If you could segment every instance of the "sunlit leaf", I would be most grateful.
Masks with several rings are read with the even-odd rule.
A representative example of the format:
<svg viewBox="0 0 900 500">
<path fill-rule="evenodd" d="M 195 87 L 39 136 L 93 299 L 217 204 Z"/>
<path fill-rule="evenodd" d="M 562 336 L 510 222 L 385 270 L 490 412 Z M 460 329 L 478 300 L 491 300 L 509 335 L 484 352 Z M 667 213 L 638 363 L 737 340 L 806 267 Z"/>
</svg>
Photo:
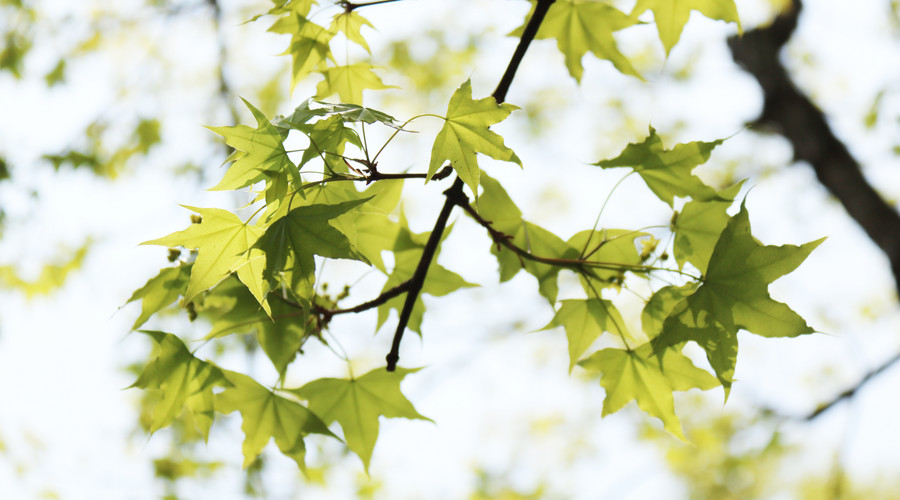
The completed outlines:
<svg viewBox="0 0 900 500">
<path fill-rule="evenodd" d="M 378 368 L 358 378 L 343 379 L 325 378 L 315 380 L 298 389 L 289 391 L 308 401 L 310 409 L 316 413 L 326 423 L 337 421 L 340 425 L 349 448 L 360 457 L 367 471 L 379 432 L 379 417 L 431 420 L 418 413 L 410 402 L 400 391 L 400 384 L 405 376 L 419 370 L 399 368 L 392 372 Z"/>
<path fill-rule="evenodd" d="M 293 459 L 301 469 L 305 469 L 305 461 L 306 447 L 303 438 L 312 433 L 334 436 L 324 423 L 311 411 L 298 403 L 282 397 L 258 383 L 250 377 L 236 372 L 221 370 L 231 386 L 215 397 L 215 409 L 221 413 L 241 412 L 242 427 L 245 437 L 242 449 L 244 457 L 243 465 L 244 469 L 251 465 L 273 437 L 281 452 Z"/>
<path fill-rule="evenodd" d="M 521 161 L 512 150 L 506 147 L 502 137 L 489 129 L 489 126 L 501 122 L 514 110 L 519 108 L 508 103 L 498 104 L 492 96 L 476 100 L 472 99 L 471 80 L 466 80 L 454 93 L 450 100 L 444 124 L 434 141 L 428 173 L 429 178 L 434 175 L 445 162 L 449 160 L 460 178 L 476 193 L 479 183 L 480 169 L 476 160 L 476 153 L 484 154 L 498 160 L 514 162 L 521 166 Z"/>
</svg>

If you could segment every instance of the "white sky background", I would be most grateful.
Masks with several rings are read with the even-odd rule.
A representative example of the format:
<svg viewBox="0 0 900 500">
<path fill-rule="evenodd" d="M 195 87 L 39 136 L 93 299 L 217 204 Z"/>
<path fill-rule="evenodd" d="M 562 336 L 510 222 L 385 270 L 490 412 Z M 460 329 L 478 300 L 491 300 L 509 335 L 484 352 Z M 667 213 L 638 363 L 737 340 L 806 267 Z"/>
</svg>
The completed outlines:
<svg viewBox="0 0 900 500">
<path fill-rule="evenodd" d="M 8 448 L 0 457 L 0 498 L 34 498 L 43 491 L 56 491 L 65 499 L 157 498 L 162 493 L 148 464 L 164 440 L 133 438 L 135 391 L 120 390 L 133 381 L 120 369 L 146 349 L 150 341 L 126 333 L 138 312 L 134 305 L 117 311 L 131 293 L 165 264 L 165 249 L 136 244 L 185 227 L 188 213 L 176 204 L 234 207 L 234 197 L 200 191 L 193 178 L 171 176 L 176 157 L 203 162 L 210 150 L 190 150 L 218 101 L 203 87 L 167 100 L 178 104 L 162 118 L 175 123 L 165 137 L 177 144 L 170 153 L 155 152 L 146 163 L 115 182 L 98 181 L 81 172 L 52 173 L 48 167 L 14 171 L 23 184 L 40 188 L 40 205 L 30 204 L 22 193 L 0 188 L 9 215 L 30 217 L 28 227 L 10 228 L 3 236 L 0 258 L 33 266 L 53 254 L 58 242 L 76 246 L 85 233 L 99 240 L 83 269 L 57 294 L 27 302 L 15 293 L 0 293 L 0 438 Z M 569 380 L 563 332 L 523 333 L 545 326 L 553 313 L 524 274 L 499 288 L 483 231 L 457 214 L 458 223 L 440 255 L 442 264 L 485 287 L 428 301 L 424 341 L 405 337 L 401 365 L 429 367 L 409 377 L 404 389 L 419 411 L 438 423 L 384 420 L 370 473 L 385 484 L 385 498 L 456 498 L 471 489 L 473 465 L 506 474 L 512 484 L 525 490 L 546 478 L 568 498 L 672 498 L 679 489 L 648 447 L 632 440 L 634 420 L 647 418 L 632 409 L 600 420 L 603 390 Z M 754 158 L 737 169 L 752 177 L 748 201 L 755 234 L 767 244 L 798 243 L 830 236 L 797 272 L 773 285 L 773 296 L 788 303 L 827 334 L 781 341 L 742 336 L 736 383 L 727 408 L 757 403 L 799 415 L 836 393 L 900 349 L 893 285 L 884 259 L 836 203 L 827 198 L 807 166 L 771 169 L 788 161 L 790 152 L 781 141 L 738 134 L 715 153 L 707 172 L 714 177 L 718 162 L 753 152 Z M 568 76 L 552 41 L 533 45 L 507 99 L 517 104 L 551 81 L 588 103 L 553 126 L 546 141 L 536 142 L 521 132 L 526 123 L 515 114 L 499 128 L 525 163 L 525 173 L 510 165 L 488 162 L 488 172 L 503 181 L 529 219 L 566 237 L 590 225 L 604 197 L 622 174 L 583 167 L 644 136 L 648 122 L 674 141 L 711 140 L 734 135 L 757 113 L 760 93 L 750 77 L 735 71 L 721 37 L 735 28 L 694 16 L 666 66 L 648 74 L 647 86 L 615 72 L 608 63 L 585 56 L 585 76 L 579 88 Z M 900 196 L 897 160 L 888 154 L 896 135 L 897 89 L 884 100 L 894 109 L 873 133 L 865 133 L 861 121 L 876 90 L 898 80 L 896 38 L 890 38 L 886 2 L 857 2 L 849 12 L 844 1 L 809 1 L 790 53 L 797 62 L 808 56 L 816 66 L 800 68 L 798 80 L 833 117 L 832 124 L 869 168 L 867 173 L 891 200 Z M 134 69 L 112 61 L 93 60 L 71 74 L 72 90 L 45 91 L 41 84 L 22 85 L 0 75 L 0 151 L 28 166 L 39 152 L 64 147 L 92 110 L 115 103 L 105 80 Z M 854 400 L 811 424 L 798 424 L 787 438 L 807 447 L 797 468 L 826 471 L 842 445 L 842 463 L 859 476 L 896 473 L 900 463 L 894 394 L 900 375 L 895 368 L 869 384 Z M 498 36 L 519 25 L 525 3 L 476 1 L 484 16 L 462 16 L 459 2 L 411 1 L 364 10 L 379 32 L 367 36 L 376 52 L 385 39 L 413 35 L 440 23 L 486 23 L 495 16 L 506 19 L 471 72 L 476 97 L 490 94 L 516 41 Z M 602 224 L 624 227 L 658 222 L 668 214 L 636 183 L 626 183 L 614 195 Z M 349 349 L 359 340 L 362 372 L 381 363 L 391 331 L 371 337 L 374 314 L 335 320 L 335 333 Z M 239 55 L 253 55 L 255 65 L 288 65 L 288 58 L 262 58 L 283 50 L 286 39 L 263 34 L 267 21 L 228 28 L 228 34 L 260 41 Z M 178 44 L 196 25 L 172 23 L 154 33 L 162 47 L 198 59 L 197 75 L 181 74 L 186 81 L 199 76 L 214 47 Z M 414 230 L 427 231 L 440 206 L 438 185 L 416 190 L 410 182 L 404 192 L 425 191 L 406 204 Z M 354 456 L 330 478 L 333 491 L 304 491 L 303 498 L 350 498 L 361 466 Z M 209 453 L 239 468 L 241 434 L 227 424 L 211 436 Z M 296 487 L 293 463 L 273 452 L 272 497 Z M 186 493 L 187 498 L 240 498 L 240 475 L 209 489 Z M 692 84 L 673 83 L 665 72 L 682 66 L 695 48 L 703 48 Z M 339 362 L 308 368 L 304 358 L 292 375 L 300 385 L 312 376 L 343 376 Z M 632 122 L 622 123 L 603 109 L 609 97 L 622 96 Z M 641 26 L 622 38 L 623 50 L 636 49 L 654 31 Z M 236 87 L 246 89 L 255 72 L 232 66 Z M 524 415 L 542 417 L 548 431 L 536 439 Z M 747 27 L 758 17 L 752 2 L 738 0 Z M 364 300 L 378 291 L 377 280 L 364 280 L 356 298 Z M 410 164 L 406 150 L 387 157 L 382 164 Z M 877 317 L 862 320 L 860 309 L 873 306 Z M 426 158 L 430 141 L 423 138 L 418 158 Z M 308 94 L 301 88 L 294 92 L 295 103 Z M 384 109 L 398 117 L 414 113 Z"/>
</svg>

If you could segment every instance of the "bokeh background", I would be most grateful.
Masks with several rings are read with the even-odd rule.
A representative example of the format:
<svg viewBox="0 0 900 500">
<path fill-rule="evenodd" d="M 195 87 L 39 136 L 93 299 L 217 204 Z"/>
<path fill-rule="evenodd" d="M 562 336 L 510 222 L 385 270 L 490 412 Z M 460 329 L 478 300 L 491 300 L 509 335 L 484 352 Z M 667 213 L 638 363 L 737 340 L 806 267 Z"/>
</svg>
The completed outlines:
<svg viewBox="0 0 900 500">
<path fill-rule="evenodd" d="M 238 208 L 246 198 L 204 190 L 217 182 L 227 150 L 204 126 L 253 122 L 238 98 L 245 97 L 270 116 L 287 112 L 315 92 L 313 78 L 291 90 L 286 37 L 266 32 L 270 19 L 245 22 L 273 5 L 263 0 L 133 0 L 121 1 L 1 0 L 0 5 L 0 470 L 0 498 L 122 499 L 355 498 L 803 499 L 895 498 L 900 490 L 900 432 L 896 426 L 898 370 L 889 363 L 900 351 L 900 317 L 894 280 L 886 258 L 818 182 L 810 166 L 792 161 L 792 148 L 781 136 L 748 128 L 761 109 L 762 94 L 754 79 L 733 63 L 725 41 L 738 27 L 695 15 L 667 59 L 651 23 L 619 32 L 616 40 L 648 82 L 620 74 L 607 62 L 586 55 L 581 85 L 570 77 L 552 40 L 533 44 L 506 100 L 523 108 L 497 128 L 526 166 L 484 162 L 522 208 L 525 217 L 565 237 L 591 224 L 604 200 L 610 200 L 601 222 L 610 228 L 669 223 L 666 209 L 633 178 L 613 188 L 624 174 L 588 166 L 644 138 L 651 123 L 667 143 L 728 138 L 701 170 L 705 180 L 720 187 L 747 177 L 746 198 L 756 235 L 767 244 L 798 243 L 829 236 L 801 268 L 771 287 L 774 298 L 789 303 L 821 333 L 795 339 L 742 337 L 734 390 L 724 407 L 720 390 L 675 399 L 692 445 L 681 444 L 633 406 L 601 420 L 603 389 L 578 373 L 568 376 L 565 339 L 560 331 L 538 332 L 553 316 L 528 275 L 500 285 L 483 230 L 458 214 L 439 261 L 481 287 L 428 299 L 423 339 L 407 338 L 403 359 L 424 369 L 404 382 L 404 391 L 429 421 L 384 420 L 368 478 L 359 461 L 336 443 L 310 441 L 310 471 L 305 477 L 272 446 L 250 470 L 242 471 L 239 421 L 222 417 L 206 445 L 184 429 L 163 429 L 150 437 L 141 425 L 141 393 L 129 387 L 150 349 L 148 338 L 128 332 L 140 309 L 126 300 L 166 262 L 166 249 L 138 244 L 184 227 L 190 213 L 177 205 Z M 894 206 L 900 194 L 900 8 L 896 0 L 860 2 L 809 1 L 781 58 L 796 83 L 819 106 L 881 195 Z M 517 41 L 506 35 L 521 24 L 531 4 L 512 0 L 406 0 L 361 10 L 377 29 L 364 31 L 384 81 L 400 88 L 366 94 L 366 104 L 401 118 L 425 112 L 442 113 L 453 90 L 471 77 L 476 97 L 490 94 Z M 389 332 L 375 335 L 375 313 L 335 319 L 333 333 L 359 365 L 381 364 Z M 439 186 L 407 182 L 403 204 L 413 230 L 427 232 L 442 202 Z M 420 170 L 428 160 L 430 140 L 408 135 L 387 151 L 381 165 Z M 313 374 L 343 376 L 341 363 L 322 350 L 297 362 L 288 375 L 300 385 Z M 787 5 L 777 0 L 736 0 L 745 31 L 767 24 Z M 243 355 L 237 338 L 228 359 L 235 368 L 271 375 L 257 359 Z M 365 300 L 380 291 L 378 276 L 362 274 L 349 300 Z M 855 394 L 810 421 L 803 417 L 857 385 Z M 162 319 L 156 326 L 199 338 L 181 322 Z M 324 0 L 313 12 L 324 18 L 339 8 Z M 635 2 L 612 2 L 627 13 Z M 423 123 L 420 137 L 436 132 Z"/>
</svg>

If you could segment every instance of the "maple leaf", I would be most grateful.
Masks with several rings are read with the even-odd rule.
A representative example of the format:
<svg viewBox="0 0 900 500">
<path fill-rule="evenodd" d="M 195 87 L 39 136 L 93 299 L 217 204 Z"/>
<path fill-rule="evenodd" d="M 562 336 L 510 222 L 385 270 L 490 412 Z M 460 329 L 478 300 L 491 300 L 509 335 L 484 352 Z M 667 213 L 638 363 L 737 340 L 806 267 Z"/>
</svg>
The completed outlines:
<svg viewBox="0 0 900 500">
<path fill-rule="evenodd" d="M 298 389 L 287 390 L 308 402 L 310 409 L 328 424 L 335 421 L 340 424 L 347 446 L 361 458 L 367 473 L 372 453 L 379 433 L 379 417 L 432 420 L 418 413 L 410 401 L 400 392 L 400 384 L 406 375 L 420 370 L 399 368 L 390 373 L 383 368 L 376 369 L 358 378 L 343 379 L 323 378 L 311 382 Z"/>
<path fill-rule="evenodd" d="M 673 206 L 675 196 L 684 197 L 690 196 L 695 200 L 722 200 L 715 191 L 691 173 L 693 169 L 707 161 L 712 150 L 724 141 L 720 140 L 709 142 L 695 142 L 679 144 L 669 151 L 665 149 L 653 126 L 648 129 L 650 134 L 641 144 L 630 143 L 619 156 L 613 159 L 599 161 L 593 164 L 604 168 L 630 167 L 640 176 L 659 199 Z"/>
<path fill-rule="evenodd" d="M 243 466 L 246 469 L 262 451 L 272 437 L 281 451 L 296 462 L 301 470 L 305 470 L 305 458 L 306 448 L 303 439 L 307 434 L 314 433 L 336 437 L 313 412 L 296 402 L 282 397 L 258 383 L 249 376 L 226 370 L 220 370 L 232 386 L 215 397 L 215 409 L 223 413 L 240 412 L 242 419 L 242 429 L 245 435 L 242 449 L 244 457 Z"/>
<path fill-rule="evenodd" d="M 268 30 L 272 32 L 292 35 L 289 47 L 285 54 L 290 54 L 292 59 L 291 90 L 305 77 L 325 64 L 328 59 L 332 57 L 329 44 L 335 33 L 330 30 L 308 20 L 301 9 L 279 19 Z"/>
<path fill-rule="evenodd" d="M 565 64 L 571 76 L 580 82 L 583 73 L 582 58 L 588 52 L 592 52 L 596 57 L 610 61 L 621 73 L 631 75 L 643 80 L 642 76 L 636 71 L 629 61 L 619 50 L 612 33 L 636 24 L 637 20 L 628 16 L 610 5 L 590 0 L 557 0 L 551 6 L 539 28 L 536 39 L 556 38 L 558 48 L 565 58 Z M 524 30 L 524 24 L 509 34 L 513 36 L 521 36 Z"/>
<path fill-rule="evenodd" d="M 643 263 L 635 245 L 635 240 L 649 235 L 639 231 L 620 229 L 584 230 L 575 234 L 566 243 L 570 247 L 581 251 L 576 257 L 599 265 L 590 268 L 590 283 L 585 275 L 579 276 L 586 293 L 591 294 L 594 286 L 599 282 L 604 287 L 608 286 L 619 287 L 624 277 L 625 271 L 631 268 L 636 268 Z"/>
<path fill-rule="evenodd" d="M 177 267 L 168 267 L 161 269 L 157 275 L 149 279 L 144 286 L 134 292 L 127 303 L 141 299 L 141 313 L 132 326 L 132 330 L 136 330 L 146 322 L 151 315 L 161 310 L 176 301 L 178 297 L 185 293 L 189 281 L 192 264 L 182 264 Z"/>
<path fill-rule="evenodd" d="M 262 228 L 248 224 L 229 211 L 213 208 L 200 208 L 184 206 L 200 215 L 202 222 L 193 224 L 184 230 L 173 233 L 165 237 L 140 243 L 172 247 L 177 246 L 199 250 L 192 269 L 189 283 L 184 295 L 184 301 L 189 302 L 199 293 L 210 288 L 235 271 L 240 279 L 250 290 L 262 306 L 266 308 L 265 299 L 268 288 L 262 277 L 266 264 L 266 254 L 252 247 L 263 234 Z"/>
<path fill-rule="evenodd" d="M 689 262 L 702 273 L 706 272 L 707 265 L 720 234 L 727 224 L 730 218 L 726 211 L 731 205 L 735 197 L 743 185 L 743 181 L 718 193 L 721 200 L 700 201 L 696 200 L 687 202 L 674 220 L 672 226 L 672 230 L 675 234 L 674 245 L 674 256 L 680 267 Z"/>
<path fill-rule="evenodd" d="M 656 337 L 662 332 L 665 321 L 669 316 L 675 307 L 685 298 L 693 293 L 698 288 L 699 284 L 695 282 L 691 282 L 681 286 L 668 285 L 658 290 L 652 295 L 643 308 L 641 315 L 641 325 L 644 332 L 651 340 Z"/>
<path fill-rule="evenodd" d="M 159 331 L 141 331 L 155 341 L 154 358 L 146 364 L 138 378 L 131 387 L 160 390 L 161 397 L 152 410 L 150 433 L 169 425 L 186 407 L 192 412 L 195 423 L 206 440 L 214 418 L 212 387 L 230 385 L 219 368 L 193 356 L 177 336 Z"/>
<path fill-rule="evenodd" d="M 367 89 L 376 90 L 398 88 L 394 86 L 385 85 L 377 74 L 372 71 L 375 67 L 366 63 L 355 63 L 350 65 L 329 67 L 318 71 L 324 76 L 324 80 L 320 81 L 316 88 L 316 98 L 325 98 L 337 93 L 342 102 L 361 105 L 363 98 L 363 90 Z"/>
<path fill-rule="evenodd" d="M 347 39 L 363 47 L 367 52 L 372 53 L 365 39 L 361 34 L 361 30 L 364 25 L 374 29 L 374 26 L 366 19 L 355 11 L 341 13 L 335 16 L 329 29 L 335 33 L 339 32 L 344 33 Z"/>
<path fill-rule="evenodd" d="M 301 168 L 313 158 L 322 158 L 327 170 L 340 172 L 347 171 L 342 155 L 346 145 L 350 144 L 361 147 L 358 134 L 350 127 L 346 126 L 344 118 L 338 114 L 311 124 L 299 125 L 295 128 L 307 135 L 310 141 L 310 146 L 304 150 L 299 164 Z"/>
<path fill-rule="evenodd" d="M 675 306 L 672 313 L 664 322 L 662 332 L 653 342 L 657 353 L 668 347 L 693 339 L 707 352 L 707 356 L 726 392 L 727 397 L 732 382 L 738 345 L 737 332 L 742 329 L 764 337 L 793 337 L 814 332 L 804 319 L 786 305 L 771 299 L 767 289 L 771 282 L 795 269 L 824 238 L 801 245 L 763 246 L 751 234 L 748 212 L 743 204 L 739 213 L 732 217 L 719 237 L 709 261 L 707 271 L 698 289 Z"/>
<path fill-rule="evenodd" d="M 560 326 L 564 327 L 567 336 L 570 361 L 569 369 L 570 373 L 581 357 L 600 335 L 604 332 L 614 332 L 623 338 L 636 343 L 627 330 L 623 319 L 611 301 L 594 298 L 589 299 L 575 299 L 563 300 L 553 319 L 540 330 L 547 330 Z"/>
<path fill-rule="evenodd" d="M 512 150 L 506 147 L 502 137 L 489 129 L 490 125 L 501 122 L 519 107 L 507 103 L 497 104 L 494 97 L 487 97 L 477 100 L 472 99 L 471 80 L 466 80 L 454 93 L 450 100 L 444 124 L 434 140 L 427 178 L 431 178 L 443 164 L 445 160 L 449 160 L 460 178 L 476 193 L 479 183 L 480 170 L 476 160 L 476 153 L 482 153 L 497 160 L 513 162 L 522 165 L 521 161 Z"/>
<path fill-rule="evenodd" d="M 198 314 L 211 322 L 211 329 L 204 339 L 216 338 L 231 334 L 255 333 L 260 346 L 277 371 L 282 380 L 288 365 L 293 361 L 308 335 L 310 317 L 308 304 L 301 305 L 290 303 L 276 294 L 272 294 L 267 301 L 270 307 L 268 312 L 261 310 L 257 302 L 244 285 L 234 278 L 228 278 L 205 294 L 202 300 L 194 306 Z"/>
<path fill-rule="evenodd" d="M 639 15 L 648 10 L 652 10 L 660 39 L 664 45 L 667 56 L 679 40 L 682 31 L 690 16 L 691 10 L 697 10 L 708 18 L 736 23 L 740 32 L 741 26 L 734 0 L 638 0 L 629 17 L 636 20 Z"/>
<path fill-rule="evenodd" d="M 353 259 L 365 261 L 364 257 L 353 249 L 347 237 L 330 224 L 330 220 L 368 201 L 368 198 L 330 205 L 318 204 L 297 207 L 275 221 L 267 228 L 254 247 L 264 251 L 266 258 L 265 274 L 270 279 L 276 279 L 277 275 L 284 270 L 289 261 L 293 267 L 290 271 L 290 286 L 298 296 L 307 299 L 311 296 L 315 279 L 315 264 L 313 255 L 319 255 L 323 257 Z"/>
<path fill-rule="evenodd" d="M 672 391 L 685 391 L 695 388 L 706 390 L 715 388 L 718 384 L 715 378 L 707 372 L 698 368 L 678 350 L 668 349 L 656 357 L 650 344 L 645 344 L 638 348 L 629 350 L 609 348 L 598 351 L 577 364 L 589 371 L 600 372 L 600 383 L 606 391 L 602 413 L 602 417 L 618 411 L 633 399 L 644 412 L 661 420 L 666 430 L 680 439 L 686 441 L 680 422 L 675 413 Z"/>
<path fill-rule="evenodd" d="M 492 227 L 508 236 L 513 244 L 537 256 L 552 258 L 568 258 L 577 257 L 578 252 L 556 235 L 532 223 L 523 220 L 521 212 L 498 181 L 482 173 L 480 179 L 483 190 L 477 202 L 478 214 L 491 223 Z M 505 247 L 493 244 L 491 250 L 498 260 L 501 283 L 510 280 L 523 269 L 538 279 L 539 291 L 551 305 L 555 304 L 558 291 L 558 277 L 561 267 L 525 259 Z"/>
<path fill-rule="evenodd" d="M 287 129 L 274 126 L 263 113 L 247 101 L 242 99 L 257 120 L 257 129 L 244 125 L 213 127 L 206 127 L 216 133 L 223 136 L 227 144 L 237 150 L 229 159 L 237 159 L 228 169 L 220 182 L 210 190 L 234 190 L 249 186 L 265 179 L 269 175 L 283 171 L 294 173 L 296 179 L 300 177 L 296 167 L 290 160 L 283 144 L 287 134 Z"/>
</svg>

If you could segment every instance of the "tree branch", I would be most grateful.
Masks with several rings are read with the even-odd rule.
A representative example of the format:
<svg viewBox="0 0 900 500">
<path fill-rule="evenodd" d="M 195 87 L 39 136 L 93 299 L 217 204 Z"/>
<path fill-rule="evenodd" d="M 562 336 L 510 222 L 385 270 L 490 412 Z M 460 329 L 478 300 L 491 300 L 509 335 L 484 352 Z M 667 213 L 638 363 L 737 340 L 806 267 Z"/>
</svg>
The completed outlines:
<svg viewBox="0 0 900 500">
<path fill-rule="evenodd" d="M 866 180 L 859 164 L 846 147 L 834 134 L 821 110 L 795 86 L 779 59 L 781 48 L 793 34 L 802 5 L 799 0 L 794 0 L 792 10 L 780 16 L 768 27 L 747 32 L 741 37 L 733 37 L 728 41 L 734 60 L 757 79 L 764 92 L 764 108 L 756 123 L 774 129 L 792 144 L 795 160 L 806 162 L 812 166 L 819 180 L 843 205 L 849 214 L 889 258 L 896 285 L 900 291 L 900 214 L 886 202 Z"/>
<path fill-rule="evenodd" d="M 782 47 L 792 37 L 803 3 L 799 0 L 794 0 L 791 9 L 778 17 L 770 26 L 745 33 L 742 37 L 732 37 L 728 41 L 734 60 L 757 79 L 764 93 L 764 106 L 756 124 L 775 130 L 789 141 L 793 147 L 795 160 L 807 162 L 814 170 L 818 179 L 842 204 L 848 213 L 864 230 L 889 259 L 896 286 L 900 291 L 900 216 L 865 179 L 860 165 L 840 139 L 835 136 L 821 110 L 795 86 L 779 58 Z M 805 420 L 813 420 L 842 401 L 851 398 L 869 381 L 900 360 L 899 353 L 885 363 L 867 374 L 853 387 L 844 391 L 830 401 L 819 405 Z"/>
<path fill-rule="evenodd" d="M 854 397 L 861 388 L 873 378 L 880 374 L 900 361 L 900 352 L 890 359 L 864 376 L 852 387 L 844 391 L 828 402 L 822 403 L 812 412 L 803 418 L 803 420 L 810 421 L 818 417 L 822 414 L 831 409 L 844 400 Z"/>
<path fill-rule="evenodd" d="M 451 187 L 443 193 L 446 197 L 445 202 L 432 230 L 414 274 L 400 315 L 397 329 L 393 338 L 391 350 L 386 357 L 387 365 L 387 371 L 394 371 L 399 359 L 399 350 L 401 342 L 414 306 L 423 286 L 430 265 L 441 239 L 448 220 L 454 206 L 458 204 L 460 199 L 466 199 L 463 190 L 463 182 L 458 176 Z M 504 102 L 509 87 L 529 45 L 534 39 L 539 27 L 551 5 L 556 0 L 538 0 L 533 13 L 521 37 L 518 45 L 497 87 L 492 95 L 498 104 Z"/>
</svg>

